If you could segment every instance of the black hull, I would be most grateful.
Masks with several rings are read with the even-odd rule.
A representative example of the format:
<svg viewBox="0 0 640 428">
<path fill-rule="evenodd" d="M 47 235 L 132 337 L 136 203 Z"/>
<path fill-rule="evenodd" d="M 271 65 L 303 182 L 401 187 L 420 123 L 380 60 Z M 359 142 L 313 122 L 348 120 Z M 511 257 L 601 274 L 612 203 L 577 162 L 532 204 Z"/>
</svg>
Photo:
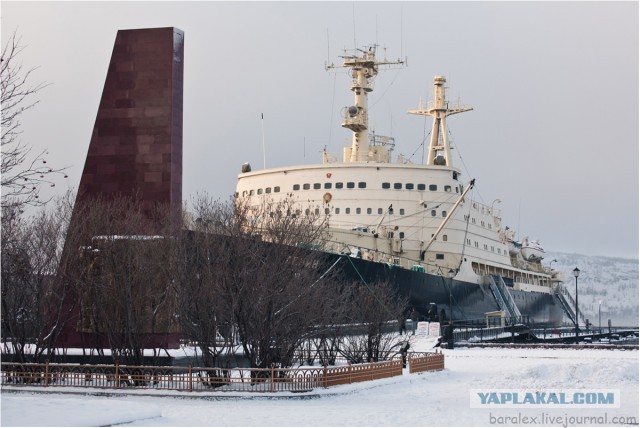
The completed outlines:
<svg viewBox="0 0 640 428">
<path fill-rule="evenodd" d="M 444 320 L 450 320 L 450 302 L 454 321 L 485 319 L 487 312 L 499 311 L 500 308 L 489 287 L 474 283 L 452 280 L 447 277 L 414 271 L 390 265 L 347 256 L 332 255 L 332 264 L 338 256 L 342 258 L 334 268 L 339 270 L 339 276 L 347 281 L 356 282 L 364 280 L 368 283 L 378 282 L 392 284 L 401 296 L 408 298 L 410 307 L 415 307 L 423 319 L 437 320 L 441 318 L 441 313 L 444 309 Z M 560 304 L 551 293 L 529 292 L 509 289 L 523 317 L 539 326 L 562 326 L 563 310 Z"/>
</svg>

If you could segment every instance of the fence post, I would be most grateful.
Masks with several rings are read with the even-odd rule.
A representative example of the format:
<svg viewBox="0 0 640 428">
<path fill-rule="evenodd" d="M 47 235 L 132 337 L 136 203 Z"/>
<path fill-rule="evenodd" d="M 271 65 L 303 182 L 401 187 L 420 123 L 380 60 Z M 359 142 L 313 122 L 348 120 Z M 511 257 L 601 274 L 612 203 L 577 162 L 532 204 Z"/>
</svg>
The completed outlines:
<svg viewBox="0 0 640 428">
<path fill-rule="evenodd" d="M 45 386 L 48 386 L 49 382 L 49 359 L 45 360 Z"/>
<path fill-rule="evenodd" d="M 274 392 L 274 384 L 275 380 L 274 369 L 274 365 L 272 362 L 271 366 L 271 370 L 270 374 L 271 380 L 270 388 L 270 392 Z"/>
<path fill-rule="evenodd" d="M 189 363 L 188 370 L 188 390 L 191 392 L 193 390 L 192 371 L 192 363 Z"/>
<path fill-rule="evenodd" d="M 120 384 L 119 373 L 119 365 L 117 361 L 116 360 L 115 367 L 115 388 L 118 389 Z"/>
<path fill-rule="evenodd" d="M 324 389 L 328 387 L 328 376 L 327 363 L 325 359 L 323 367 Z"/>
</svg>

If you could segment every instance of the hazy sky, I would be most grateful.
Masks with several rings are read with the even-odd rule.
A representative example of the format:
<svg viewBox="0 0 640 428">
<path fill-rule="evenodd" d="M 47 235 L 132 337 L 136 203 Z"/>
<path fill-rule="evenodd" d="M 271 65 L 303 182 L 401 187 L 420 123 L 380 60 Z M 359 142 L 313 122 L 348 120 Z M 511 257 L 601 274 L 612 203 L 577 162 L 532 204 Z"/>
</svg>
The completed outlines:
<svg viewBox="0 0 640 428">
<path fill-rule="evenodd" d="M 2 43 L 16 29 L 27 47 L 21 56 L 25 67 L 39 66 L 32 80 L 52 83 L 39 93 L 40 105 L 24 115 L 22 141 L 50 151 L 49 163 L 69 167 L 68 186 L 78 187 L 116 34 L 119 29 L 175 26 L 185 32 L 183 197 L 187 200 L 202 192 L 225 200 L 233 193 L 242 162 L 250 162 L 255 170 L 263 166 L 261 113 L 264 117 L 267 167 L 320 162 L 323 147 L 338 155 L 351 134 L 340 126 L 340 110 L 353 102 L 346 71 L 325 72 L 324 61 L 340 62 L 342 50 L 376 43 L 387 48 L 388 58 L 408 57 L 408 68 L 380 72 L 370 100 L 372 129 L 396 139 L 396 151 L 416 163 L 422 160 L 421 144 L 431 125 L 424 117 L 405 114 L 430 95 L 434 75 L 446 75 L 451 100 L 459 98 L 475 110 L 449 119 L 455 164 L 463 169 L 463 179 L 477 178 L 474 197 L 488 204 L 500 197 L 504 224 L 541 242 L 547 250 L 625 257 L 638 257 L 639 157 L 638 117 L 639 63 L 638 2 L 103 2 L 1 2 Z M 63 192 L 65 184 L 53 188 Z"/>
</svg>

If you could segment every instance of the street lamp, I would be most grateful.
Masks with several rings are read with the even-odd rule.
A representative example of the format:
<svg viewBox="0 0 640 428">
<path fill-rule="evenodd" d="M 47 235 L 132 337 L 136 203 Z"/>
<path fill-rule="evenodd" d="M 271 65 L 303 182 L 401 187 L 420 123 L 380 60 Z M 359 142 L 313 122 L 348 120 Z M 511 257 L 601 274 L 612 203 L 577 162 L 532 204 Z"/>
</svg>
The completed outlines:
<svg viewBox="0 0 640 428">
<path fill-rule="evenodd" d="M 576 289 L 575 296 L 575 328 L 576 344 L 578 344 L 579 340 L 579 333 L 578 312 L 578 277 L 580 273 L 580 270 L 576 267 L 573 271 L 573 275 L 575 278 L 575 285 Z"/>
<path fill-rule="evenodd" d="M 448 274 L 449 279 L 450 277 L 449 294 L 450 294 L 449 299 L 450 324 L 452 325 L 453 324 L 452 317 L 452 289 L 453 279 L 456 274 L 456 271 L 452 269 L 449 269 Z"/>
<path fill-rule="evenodd" d="M 557 259 L 552 259 L 554 260 L 551 260 L 549 267 L 550 271 L 552 267 L 552 263 L 557 262 Z"/>
<path fill-rule="evenodd" d="M 448 341 L 448 349 L 453 349 L 454 344 L 453 331 L 453 322 L 452 315 L 453 317 L 452 308 L 452 289 L 453 279 L 456 274 L 456 270 L 452 269 L 449 269 L 448 276 L 450 280 L 449 289 L 449 304 L 450 320 L 446 336 Z"/>
<path fill-rule="evenodd" d="M 602 299 L 601 301 L 600 299 L 598 308 L 599 322 L 599 333 L 601 333 L 601 307 Z"/>
</svg>

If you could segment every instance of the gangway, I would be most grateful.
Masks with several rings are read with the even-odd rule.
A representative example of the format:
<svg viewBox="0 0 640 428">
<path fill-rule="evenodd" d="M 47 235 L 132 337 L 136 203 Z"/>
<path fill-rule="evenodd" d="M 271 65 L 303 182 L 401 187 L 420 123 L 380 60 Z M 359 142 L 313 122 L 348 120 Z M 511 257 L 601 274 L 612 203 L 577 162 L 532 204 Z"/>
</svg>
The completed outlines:
<svg viewBox="0 0 640 428">
<path fill-rule="evenodd" d="M 508 313 L 511 318 L 518 318 L 522 316 L 506 284 L 501 276 L 497 275 L 489 275 L 489 284 L 493 294 L 500 307 L 500 309 Z"/>
</svg>

